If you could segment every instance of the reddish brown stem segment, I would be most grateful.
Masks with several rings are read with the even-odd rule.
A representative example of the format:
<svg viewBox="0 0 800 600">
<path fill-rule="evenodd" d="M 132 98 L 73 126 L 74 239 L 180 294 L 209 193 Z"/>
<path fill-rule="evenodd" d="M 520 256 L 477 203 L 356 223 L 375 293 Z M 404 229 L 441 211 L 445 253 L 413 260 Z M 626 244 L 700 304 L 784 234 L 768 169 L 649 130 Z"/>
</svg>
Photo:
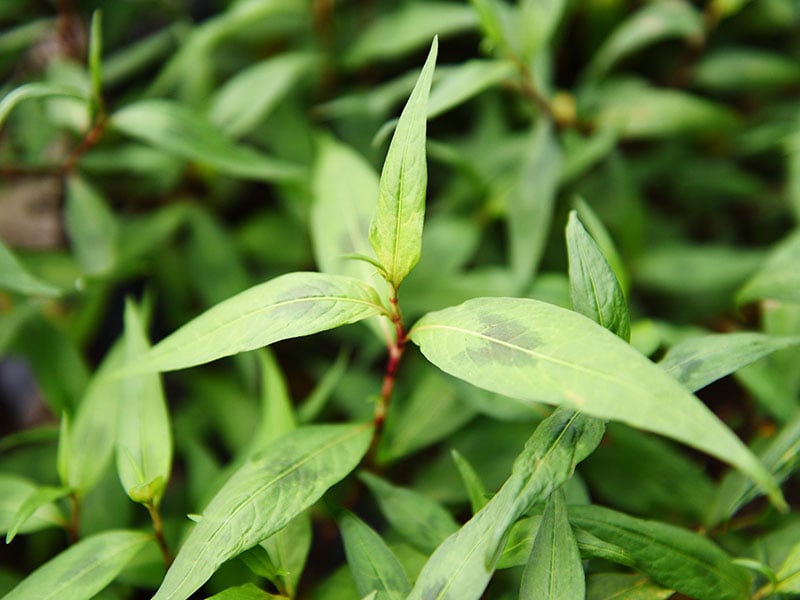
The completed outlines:
<svg viewBox="0 0 800 600">
<path fill-rule="evenodd" d="M 390 298 L 392 313 L 391 319 L 395 328 L 395 341 L 389 345 L 388 350 L 389 354 L 379 400 L 376 405 L 374 419 L 377 436 L 381 431 L 391 399 L 396 379 L 397 370 L 404 351 L 406 340 L 406 334 L 396 294 L 393 294 Z"/>
<path fill-rule="evenodd" d="M 153 503 L 149 502 L 145 504 L 145 505 L 150 514 L 151 519 L 153 524 L 154 534 L 156 540 L 167 568 L 171 565 L 174 559 L 167 545 L 164 535 L 162 521 L 157 507 Z"/>
</svg>

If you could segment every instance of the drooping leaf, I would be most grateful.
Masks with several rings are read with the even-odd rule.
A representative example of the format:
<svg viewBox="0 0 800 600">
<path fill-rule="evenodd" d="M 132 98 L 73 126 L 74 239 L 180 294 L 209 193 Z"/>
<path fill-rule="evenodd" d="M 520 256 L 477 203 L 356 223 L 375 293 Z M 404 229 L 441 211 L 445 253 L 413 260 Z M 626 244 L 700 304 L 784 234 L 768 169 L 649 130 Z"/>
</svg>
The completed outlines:
<svg viewBox="0 0 800 600">
<path fill-rule="evenodd" d="M 379 506 L 382 513 L 396 531 L 415 547 L 424 552 L 430 552 L 449 535 L 459 527 L 449 512 L 436 502 L 413 490 L 393 485 L 385 480 L 367 472 L 362 472 L 358 475 L 368 486 Z"/>
<path fill-rule="evenodd" d="M 545 508 L 528 562 L 523 573 L 519 599 L 583 600 L 585 596 L 585 578 L 579 550 L 567 516 L 566 500 L 563 491 L 559 489 L 551 493 Z"/>
<path fill-rule="evenodd" d="M 406 600 L 410 587 L 406 574 L 397 558 L 378 533 L 349 511 L 344 511 L 338 519 L 348 565 L 353 575 L 359 594 L 363 597 L 375 589 L 378 600 Z"/>
<path fill-rule="evenodd" d="M 370 227 L 369 240 L 385 272 L 384 276 L 396 289 L 418 261 L 421 253 L 421 244 L 427 185 L 427 171 L 425 147 L 428 97 L 438 50 L 438 39 L 434 38 L 431 50 L 415 87 L 402 113 L 386 157 L 380 180 L 380 188 L 377 207 Z"/>
<path fill-rule="evenodd" d="M 616 420 L 675 439 L 713 455 L 735 466 L 752 478 L 777 506 L 786 507 L 780 491 L 765 469 L 740 440 L 704 405 L 677 382 L 619 338 L 577 313 L 531 299 L 481 298 L 468 301 L 461 305 L 425 315 L 411 330 L 409 335 L 429 360 L 445 371 L 474 385 L 524 401 L 569 405 L 598 418 Z"/>
<path fill-rule="evenodd" d="M 300 428 L 286 435 L 242 466 L 223 486 L 203 512 L 201 519 L 188 536 L 153 600 L 185 600 L 209 578 L 222 563 L 266 539 L 284 527 L 297 515 L 319 499 L 326 490 L 346 476 L 359 462 L 367 450 L 372 434 L 372 427 L 365 425 L 322 425 Z"/>
<path fill-rule="evenodd" d="M 670 348 L 659 364 L 665 371 L 692 391 L 696 391 L 717 380 L 778 350 L 800 345 L 800 337 L 776 337 L 757 333 L 737 332 L 725 334 L 711 334 L 706 336 L 690 338 Z"/>
<path fill-rule="evenodd" d="M 788 236 L 775 247 L 763 264 L 738 293 L 737 300 L 739 304 L 761 299 L 771 299 L 800 304 L 800 269 L 796 268 L 800 260 L 800 231 L 796 231 Z"/>
<path fill-rule="evenodd" d="M 42 486 L 37 488 L 32 489 L 30 493 L 19 505 L 8 527 L 5 540 L 6 544 L 11 543 L 18 533 L 22 531 L 29 519 L 37 513 L 46 512 L 48 508 L 57 515 L 60 514 L 53 502 L 67 496 L 70 492 L 69 488 L 48 486 Z M 7 493 L 4 487 L 3 494 Z"/>
<path fill-rule="evenodd" d="M 164 99 L 141 100 L 111 114 L 111 126 L 126 135 L 185 159 L 209 165 L 231 176 L 268 181 L 295 181 L 303 176 L 303 169 L 297 165 L 269 156 L 250 147 L 236 144 L 210 122 L 184 105 Z"/>
<path fill-rule="evenodd" d="M 21 505 L 37 490 L 37 485 L 20 476 L 4 473 L 0 473 L 0 512 L 0 533 L 5 533 L 9 531 Z M 17 533 L 28 533 L 44 529 L 64 525 L 65 519 L 56 504 L 48 503 L 39 506 L 18 528 Z"/>
<path fill-rule="evenodd" d="M 62 292 L 56 287 L 39 279 L 27 271 L 4 243 L 0 239 L 0 289 L 37 296 L 50 297 L 58 297 Z"/>
<path fill-rule="evenodd" d="M 539 425 L 514 463 L 511 475 L 493 498 L 462 527 L 446 539 L 435 551 L 424 566 L 410 595 L 408 600 L 476 600 L 480 598 L 493 573 L 504 546 L 509 529 L 518 518 L 537 502 L 541 501 L 570 478 L 576 465 L 595 449 L 603 434 L 603 425 L 596 420 L 568 410 L 560 409 Z"/>
<path fill-rule="evenodd" d="M 570 287 L 573 309 L 596 322 L 603 327 L 611 331 L 627 342 L 630 337 L 630 318 L 624 294 L 617 278 L 598 246 L 585 229 L 579 220 L 575 211 L 571 211 L 568 220 L 566 235 L 569 263 Z"/>
<path fill-rule="evenodd" d="M 730 556 L 708 539 L 688 530 L 661 522 L 641 520 L 603 507 L 593 506 L 570 506 L 569 519 L 572 524 L 602 539 L 620 546 L 633 557 L 637 569 L 643 572 L 660 585 L 671 588 L 698 600 L 743 600 L 750 597 L 750 581 L 746 570 L 734 564 Z"/>
<path fill-rule="evenodd" d="M 9 113 L 20 103 L 28 99 L 62 97 L 84 100 L 88 99 L 87 93 L 75 87 L 57 83 L 41 82 L 33 82 L 19 86 L 4 96 L 0 102 L 0 126 L 5 121 Z"/>
<path fill-rule="evenodd" d="M 154 346 L 137 364 L 125 371 L 167 371 L 185 368 L 268 345 L 281 340 L 311 334 L 358 321 L 370 316 L 383 313 L 384 309 L 374 289 L 358 280 L 347 277 L 307 272 L 287 274 L 255 286 L 211 308 Z"/>
<path fill-rule="evenodd" d="M 132 558 L 137 555 L 152 538 L 151 534 L 135 531 L 111 530 L 86 538 L 75 544 L 38 568 L 6 595 L 4 600 L 52 600 L 68 598 L 72 600 L 87 600 L 93 597 L 110 583 Z"/>
<path fill-rule="evenodd" d="M 428 105 L 428 119 L 434 118 L 461 104 L 485 90 L 497 85 L 513 76 L 515 72 L 515 66 L 510 61 L 502 60 L 471 60 L 461 64 L 454 69 L 445 70 L 431 90 Z"/>
<path fill-rule="evenodd" d="M 76 257 L 84 272 L 89 275 L 101 275 L 109 273 L 116 264 L 118 256 L 117 240 L 118 236 L 118 228 L 117 223 L 106 201 L 95 188 L 78 176 L 72 176 L 67 180 L 66 199 L 64 213 L 65 225 Z"/>
</svg>

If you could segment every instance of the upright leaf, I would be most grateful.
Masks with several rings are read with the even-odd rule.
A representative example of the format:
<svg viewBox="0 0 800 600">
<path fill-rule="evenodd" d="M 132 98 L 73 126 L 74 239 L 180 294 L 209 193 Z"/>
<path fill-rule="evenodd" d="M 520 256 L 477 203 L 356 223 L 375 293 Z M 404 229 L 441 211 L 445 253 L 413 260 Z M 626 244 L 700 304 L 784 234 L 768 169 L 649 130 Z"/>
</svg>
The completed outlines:
<svg viewBox="0 0 800 600">
<path fill-rule="evenodd" d="M 346 476 L 358 463 L 367 451 L 372 435 L 372 428 L 365 425 L 322 425 L 300 428 L 284 436 L 244 465 L 228 480 L 203 512 L 201 519 L 188 536 L 153 600 L 185 600 L 209 578 L 222 563 L 266 539 L 287 525 L 294 517 L 317 501 L 326 490 Z"/>
<path fill-rule="evenodd" d="M 585 579 L 578 546 L 567 517 L 566 499 L 562 490 L 556 490 L 549 497 L 534 543 L 528 562 L 523 573 L 520 594 L 520 599 L 535 600 L 583 600 L 585 596 Z"/>
<path fill-rule="evenodd" d="M 5 596 L 4 600 L 59 600 L 67 598 L 71 600 L 87 600 L 93 597 L 110 583 L 132 558 L 136 556 L 153 537 L 149 534 L 136 531 L 112 530 L 86 538 L 75 544 L 38 568 Z"/>
<path fill-rule="evenodd" d="M 778 507 L 786 506 L 779 489 L 764 468 L 741 441 L 703 404 L 677 382 L 622 340 L 577 313 L 531 299 L 499 298 L 481 298 L 424 316 L 410 331 L 410 336 L 429 360 L 447 372 L 479 387 L 525 401 L 569 405 L 598 418 L 616 420 L 667 436 L 704 451 L 735 466 L 752 478 Z"/>
<path fill-rule="evenodd" d="M 428 98 L 438 49 L 438 39 L 435 37 L 429 54 L 416 85 L 402 113 L 388 151 L 381 177 L 377 208 L 370 227 L 369 240 L 384 270 L 387 281 L 396 289 L 420 258 L 427 183 L 427 172 L 425 147 Z"/>
<path fill-rule="evenodd" d="M 575 211 L 571 211 L 568 220 L 566 235 L 569 263 L 570 291 L 574 310 L 586 316 L 626 341 L 630 339 L 630 319 L 627 305 L 622 289 L 616 276 L 598 246 L 581 224 Z"/>
<path fill-rule="evenodd" d="M 800 269 L 796 268 L 800 260 L 800 231 L 795 231 L 778 244 L 761 267 L 737 294 L 737 302 L 743 303 L 761 299 L 771 299 L 800 304 Z"/>
<path fill-rule="evenodd" d="M 385 311 L 375 290 L 358 280 L 347 277 L 307 272 L 299 272 L 284 275 L 253 287 L 218 304 L 185 325 L 153 347 L 137 364 L 125 371 L 167 371 L 185 368 L 272 344 L 277 341 L 311 334 L 358 321 Z"/>
<path fill-rule="evenodd" d="M 66 199 L 64 214 L 65 225 L 76 257 L 84 272 L 89 275 L 105 275 L 112 270 L 117 260 L 118 248 L 117 249 L 118 229 L 117 223 L 106 201 L 99 192 L 78 176 L 72 176 L 67 180 Z"/>
</svg>

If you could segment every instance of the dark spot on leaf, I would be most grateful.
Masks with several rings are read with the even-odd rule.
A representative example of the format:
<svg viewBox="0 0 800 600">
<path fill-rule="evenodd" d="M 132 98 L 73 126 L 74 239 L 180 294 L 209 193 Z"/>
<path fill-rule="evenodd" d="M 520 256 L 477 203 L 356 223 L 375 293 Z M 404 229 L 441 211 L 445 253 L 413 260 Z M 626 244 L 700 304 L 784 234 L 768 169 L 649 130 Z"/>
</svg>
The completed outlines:
<svg viewBox="0 0 800 600">
<path fill-rule="evenodd" d="M 694 373 L 698 371 L 703 365 L 704 361 L 700 359 L 692 359 L 681 366 L 680 372 L 678 376 L 678 380 L 683 383 L 685 383 L 689 381 Z"/>
</svg>

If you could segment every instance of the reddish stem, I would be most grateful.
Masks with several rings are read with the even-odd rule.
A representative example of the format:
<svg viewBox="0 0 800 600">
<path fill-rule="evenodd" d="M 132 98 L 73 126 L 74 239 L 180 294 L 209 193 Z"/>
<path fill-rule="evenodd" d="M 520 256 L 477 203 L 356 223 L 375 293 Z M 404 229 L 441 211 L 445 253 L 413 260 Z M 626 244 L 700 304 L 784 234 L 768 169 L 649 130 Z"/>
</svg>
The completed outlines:
<svg viewBox="0 0 800 600">
<path fill-rule="evenodd" d="M 396 294 L 392 294 L 390 301 L 392 312 L 391 318 L 395 329 L 395 341 L 389 345 L 388 350 L 389 354 L 379 400 L 376 405 L 374 419 L 376 431 L 376 437 L 380 433 L 389 407 L 396 379 L 396 373 L 406 345 L 406 334 Z"/>
</svg>

